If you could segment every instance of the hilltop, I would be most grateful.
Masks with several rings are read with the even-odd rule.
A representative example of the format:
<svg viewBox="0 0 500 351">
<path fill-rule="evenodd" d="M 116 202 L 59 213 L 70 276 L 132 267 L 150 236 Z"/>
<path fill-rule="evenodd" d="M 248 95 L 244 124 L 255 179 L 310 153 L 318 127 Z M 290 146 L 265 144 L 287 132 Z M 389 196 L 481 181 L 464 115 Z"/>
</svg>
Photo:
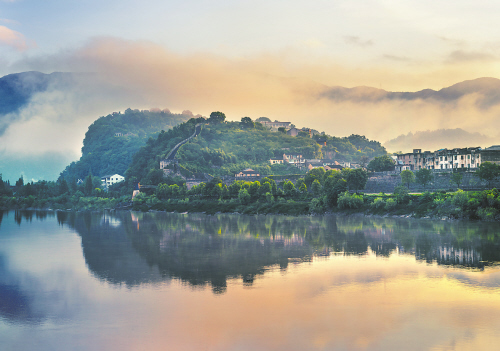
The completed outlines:
<svg viewBox="0 0 500 351">
<path fill-rule="evenodd" d="M 198 136 L 180 148 L 176 156 L 178 163 L 178 169 L 182 175 L 190 177 L 200 173 L 207 173 L 213 176 L 232 176 L 243 169 L 250 168 L 263 175 L 275 174 L 290 174 L 303 172 L 292 166 L 284 164 L 270 165 L 270 158 L 283 158 L 283 154 L 300 154 L 307 159 L 320 159 L 325 156 L 343 161 L 358 161 L 363 158 L 367 159 L 386 154 L 386 150 L 379 142 L 370 140 L 363 136 L 355 135 L 341 138 L 320 134 L 316 135 L 312 138 L 308 136 L 298 136 L 294 137 L 278 131 L 272 131 L 266 128 L 262 124 L 254 122 L 246 117 L 240 122 L 214 122 L 201 118 L 194 118 L 173 128 L 169 131 L 161 132 L 156 139 L 151 139 L 134 155 L 133 160 L 126 174 L 128 179 L 134 182 L 138 181 L 144 184 L 157 184 L 162 182 L 163 171 L 159 169 L 159 163 L 175 145 L 193 134 L 196 124 L 203 123 L 203 129 Z"/>
</svg>

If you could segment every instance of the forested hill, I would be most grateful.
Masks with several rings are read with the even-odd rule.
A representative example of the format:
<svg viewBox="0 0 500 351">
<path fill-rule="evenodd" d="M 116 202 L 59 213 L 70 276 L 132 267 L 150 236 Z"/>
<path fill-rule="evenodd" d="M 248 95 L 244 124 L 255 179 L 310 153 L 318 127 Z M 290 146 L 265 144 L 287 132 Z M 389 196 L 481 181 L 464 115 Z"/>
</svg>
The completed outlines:
<svg viewBox="0 0 500 351">
<path fill-rule="evenodd" d="M 176 157 L 179 162 L 179 171 L 186 176 L 191 176 L 198 173 L 207 173 L 214 176 L 232 176 L 236 173 L 246 168 L 251 168 L 263 175 L 298 173 L 297 169 L 292 166 L 284 165 L 270 165 L 269 158 L 283 158 L 283 154 L 297 153 L 308 159 L 314 159 L 323 158 L 322 147 L 326 149 L 329 154 L 340 160 L 351 160 L 356 161 L 365 155 L 367 159 L 386 154 L 385 150 L 378 142 L 369 140 L 362 136 L 355 135 L 345 138 L 337 138 L 324 135 L 320 138 L 300 137 L 293 137 L 281 132 L 270 131 L 259 123 L 255 123 L 246 117 L 240 122 L 228 122 L 199 118 L 194 118 L 165 132 L 161 132 L 156 139 L 150 139 L 144 147 L 135 155 L 126 175 L 130 182 L 140 182 L 144 184 L 157 184 L 162 182 L 163 173 L 159 168 L 159 163 L 176 144 L 192 135 L 195 129 L 196 123 L 204 123 L 202 133 L 187 144 L 183 145 L 178 152 Z"/>
<path fill-rule="evenodd" d="M 123 113 L 116 112 L 96 120 L 88 129 L 83 142 L 82 155 L 79 161 L 73 162 L 61 173 L 60 178 L 64 178 L 68 181 L 85 178 L 91 171 L 94 176 L 102 176 L 110 174 L 119 174 L 124 175 L 135 153 L 144 145 L 149 138 L 156 135 L 162 130 L 167 130 L 193 117 L 190 112 L 186 111 L 181 114 L 174 114 L 166 110 L 141 111 L 128 109 Z"/>
</svg>

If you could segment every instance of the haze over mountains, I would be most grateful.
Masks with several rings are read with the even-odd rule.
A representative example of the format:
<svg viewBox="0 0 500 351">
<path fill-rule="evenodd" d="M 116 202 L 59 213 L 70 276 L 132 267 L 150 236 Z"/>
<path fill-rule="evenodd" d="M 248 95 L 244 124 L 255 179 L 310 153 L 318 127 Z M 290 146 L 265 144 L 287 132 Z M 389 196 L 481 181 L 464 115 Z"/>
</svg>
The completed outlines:
<svg viewBox="0 0 500 351">
<path fill-rule="evenodd" d="M 500 80 L 495 78 L 489 78 L 485 77 L 472 80 L 467 80 L 439 90 L 426 89 L 415 92 L 391 92 L 380 89 L 365 86 L 351 88 L 335 87 L 326 90 L 322 95 L 330 99 L 338 101 L 352 101 L 360 103 L 364 103 L 368 102 L 373 103 L 380 102 L 386 100 L 404 100 L 408 101 L 421 100 L 426 100 L 438 102 L 454 102 L 468 95 L 473 95 L 477 96 L 476 105 L 482 109 L 485 109 L 500 104 Z"/>
<path fill-rule="evenodd" d="M 6 179 L 13 181 L 23 174 L 27 180 L 40 179 L 54 180 L 67 165 L 81 156 L 81 147 L 85 132 L 90 124 L 99 117 L 131 107 L 140 109 L 177 107 L 177 113 L 189 107 L 205 115 L 217 110 L 225 112 L 229 120 L 237 120 L 246 115 L 253 119 L 264 116 L 284 121 L 290 121 L 299 127 L 306 126 L 337 136 L 360 134 L 385 143 L 389 151 L 408 151 L 414 148 L 430 150 L 445 147 L 488 146 L 500 143 L 497 131 L 500 127 L 500 80 L 495 78 L 482 78 L 466 81 L 438 90 L 425 89 L 417 92 L 392 92 L 370 87 L 331 87 L 310 81 L 250 73 L 248 67 L 232 67 L 229 71 L 208 59 L 209 70 L 200 69 L 195 58 L 188 66 L 176 58 L 165 56 L 167 62 L 148 62 L 147 47 L 144 56 L 132 62 L 122 46 L 122 51 L 107 58 L 93 57 L 92 74 L 26 72 L 0 77 L 0 171 Z M 147 72 L 143 67 L 156 67 Z"/>
</svg>

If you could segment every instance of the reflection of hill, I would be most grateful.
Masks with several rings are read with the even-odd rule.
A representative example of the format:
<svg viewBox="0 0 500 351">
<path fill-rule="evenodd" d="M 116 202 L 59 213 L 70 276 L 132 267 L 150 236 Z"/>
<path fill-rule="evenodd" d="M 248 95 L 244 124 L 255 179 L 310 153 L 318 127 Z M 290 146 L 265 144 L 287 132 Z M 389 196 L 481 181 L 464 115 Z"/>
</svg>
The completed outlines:
<svg viewBox="0 0 500 351">
<path fill-rule="evenodd" d="M 100 214 L 90 213 L 75 213 L 57 212 L 57 218 L 60 224 L 68 224 L 75 229 L 80 235 L 82 239 L 82 249 L 89 269 L 100 279 L 105 280 L 114 284 L 124 284 L 131 286 L 147 283 L 162 281 L 157 269 L 149 266 L 144 258 L 140 257 L 136 251 L 132 247 L 122 226 L 117 223 L 115 218 Z"/>
<path fill-rule="evenodd" d="M 60 224 L 67 223 L 81 233 L 84 256 L 89 267 L 99 278 L 112 283 L 134 285 L 174 278 L 180 279 L 194 286 L 210 284 L 216 292 L 225 291 L 227 278 L 241 278 L 245 284 L 251 284 L 256 276 L 261 275 L 271 266 L 286 268 L 289 262 L 310 261 L 314 255 L 328 256 L 332 252 L 348 255 L 365 255 L 370 250 L 378 256 L 389 256 L 395 252 L 415 255 L 416 259 L 459 267 L 481 267 L 500 260 L 499 240 L 497 234 L 498 224 L 460 223 L 447 223 L 379 218 L 345 217 L 326 216 L 320 217 L 253 216 L 230 215 L 209 216 L 200 214 L 134 213 L 127 212 L 103 215 L 86 213 L 80 214 L 59 212 L 57 216 Z"/>
</svg>

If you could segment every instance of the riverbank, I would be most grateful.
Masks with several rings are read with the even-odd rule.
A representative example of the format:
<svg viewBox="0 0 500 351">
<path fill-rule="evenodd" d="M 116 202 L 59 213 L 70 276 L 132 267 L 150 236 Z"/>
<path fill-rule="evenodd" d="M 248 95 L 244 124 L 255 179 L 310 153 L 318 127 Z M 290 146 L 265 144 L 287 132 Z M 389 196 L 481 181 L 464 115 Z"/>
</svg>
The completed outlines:
<svg viewBox="0 0 500 351">
<path fill-rule="evenodd" d="M 144 212 L 153 211 L 200 213 L 212 214 L 219 213 L 235 213 L 251 215 L 258 214 L 274 214 L 294 216 L 305 215 L 319 215 L 329 213 L 348 215 L 358 214 L 368 216 L 446 219 L 500 221 L 500 195 L 497 189 L 477 192 L 466 192 L 461 190 L 454 192 L 425 192 L 421 194 L 411 194 L 404 192 L 393 194 L 353 194 L 346 192 L 340 195 L 336 200 L 334 206 L 327 196 L 295 200 L 283 198 L 272 199 L 271 201 L 261 200 L 244 204 L 236 199 L 216 199 L 210 198 L 188 199 L 174 199 L 160 200 L 153 195 L 149 196 L 142 196 L 131 201 L 130 197 L 126 196 L 115 198 L 66 196 L 44 199 L 33 197 L 24 198 L 6 197 L 0 197 L 0 209 L 6 210 L 17 209 L 44 209 L 78 211 L 98 211 L 115 209 L 140 211 Z"/>
</svg>

